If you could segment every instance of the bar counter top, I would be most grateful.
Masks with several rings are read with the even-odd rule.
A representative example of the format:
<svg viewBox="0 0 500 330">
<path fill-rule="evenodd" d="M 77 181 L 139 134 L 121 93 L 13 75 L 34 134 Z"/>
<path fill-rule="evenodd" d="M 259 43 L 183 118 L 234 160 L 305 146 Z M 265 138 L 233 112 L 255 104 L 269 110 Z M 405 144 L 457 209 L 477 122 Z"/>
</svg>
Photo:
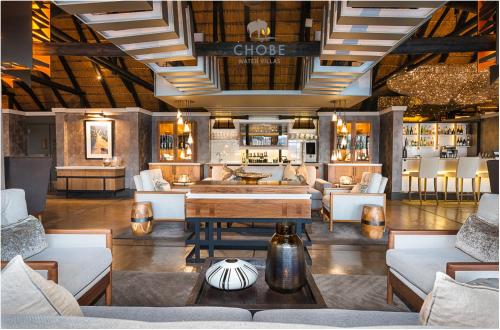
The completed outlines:
<svg viewBox="0 0 500 330">
<path fill-rule="evenodd" d="M 331 166 L 380 166 L 381 168 L 382 164 L 376 163 L 355 162 L 349 163 L 350 162 L 339 162 L 335 163 L 329 163 L 326 165 Z"/>
<path fill-rule="evenodd" d="M 147 164 L 155 166 L 199 166 L 204 164 L 199 163 L 181 162 L 151 162 Z"/>
<path fill-rule="evenodd" d="M 84 165 L 71 165 L 69 166 L 56 166 L 56 170 L 107 170 L 109 169 L 114 170 L 125 169 L 125 167 L 123 166 L 102 166 L 96 165 L 98 166 Z"/>
<path fill-rule="evenodd" d="M 289 164 L 293 166 L 299 166 L 303 163 L 250 163 L 246 164 L 240 163 L 208 163 L 205 165 L 212 166 L 221 166 L 225 165 L 230 166 L 243 166 L 241 165 L 248 166 L 285 166 Z M 308 162 L 304 163 L 307 167 L 308 165 L 312 166 L 318 166 L 322 164 L 320 163 L 306 163 Z"/>
</svg>

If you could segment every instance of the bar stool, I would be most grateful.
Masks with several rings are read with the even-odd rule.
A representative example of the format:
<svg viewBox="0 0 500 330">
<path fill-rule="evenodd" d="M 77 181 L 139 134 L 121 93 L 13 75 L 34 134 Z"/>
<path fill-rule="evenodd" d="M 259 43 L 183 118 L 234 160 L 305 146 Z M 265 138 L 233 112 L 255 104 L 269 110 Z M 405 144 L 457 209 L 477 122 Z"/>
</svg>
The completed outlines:
<svg viewBox="0 0 500 330">
<path fill-rule="evenodd" d="M 412 177 L 416 177 L 418 181 L 418 189 L 420 202 L 422 202 L 422 198 L 421 179 L 424 179 L 424 199 L 427 200 L 427 179 L 433 179 L 434 192 L 436 199 L 436 203 L 438 203 L 437 182 L 438 173 L 439 167 L 439 157 L 425 157 L 420 159 L 418 172 L 409 172 L 409 188 L 408 197 L 411 202 L 412 182 Z"/>
<path fill-rule="evenodd" d="M 463 185 L 464 179 L 471 179 L 472 183 L 472 192 L 474 200 L 477 204 L 476 183 L 476 173 L 479 167 L 480 163 L 480 157 L 460 157 L 457 163 L 457 167 L 455 172 L 446 172 L 445 177 L 445 200 L 447 200 L 448 182 L 450 176 L 455 178 L 457 201 L 461 202 L 463 199 Z M 459 187 L 459 181 L 460 183 L 460 190 Z"/>
</svg>

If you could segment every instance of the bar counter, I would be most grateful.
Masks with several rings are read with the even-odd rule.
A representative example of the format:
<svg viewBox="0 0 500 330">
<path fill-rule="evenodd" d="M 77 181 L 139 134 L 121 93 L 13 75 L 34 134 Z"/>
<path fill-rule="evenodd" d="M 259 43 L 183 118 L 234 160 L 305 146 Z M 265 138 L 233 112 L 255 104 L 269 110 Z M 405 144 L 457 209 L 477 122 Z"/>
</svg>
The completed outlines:
<svg viewBox="0 0 500 330">
<path fill-rule="evenodd" d="M 438 181 L 437 188 L 438 192 L 444 192 L 445 179 L 444 178 L 447 173 L 456 171 L 458 160 L 457 158 L 440 158 L 439 164 Z M 410 172 L 417 172 L 419 168 L 419 158 L 407 158 L 403 160 L 402 176 L 403 174 L 402 187 L 402 192 L 408 192 L 409 185 L 409 181 L 408 177 Z M 480 192 L 490 192 L 490 187 L 487 166 L 486 161 L 491 159 L 481 159 L 477 173 L 476 171 L 477 176 L 481 178 Z M 455 192 L 456 190 L 454 177 L 449 177 L 448 184 L 448 192 Z M 470 179 L 464 179 L 464 192 L 472 192 L 472 183 Z M 418 180 L 414 179 L 412 182 L 412 192 L 418 191 Z M 428 182 L 428 191 L 432 191 L 432 184 L 430 179 Z"/>
</svg>

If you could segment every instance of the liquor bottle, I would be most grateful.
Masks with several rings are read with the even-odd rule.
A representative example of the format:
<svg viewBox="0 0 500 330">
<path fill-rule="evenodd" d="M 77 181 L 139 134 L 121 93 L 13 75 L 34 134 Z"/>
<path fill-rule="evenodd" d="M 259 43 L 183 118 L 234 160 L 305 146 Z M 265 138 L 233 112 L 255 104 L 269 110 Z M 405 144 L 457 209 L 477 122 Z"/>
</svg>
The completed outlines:
<svg viewBox="0 0 500 330">
<path fill-rule="evenodd" d="M 407 157 L 407 147 L 408 141 L 406 137 L 405 142 L 403 149 L 402 154 L 403 159 L 406 159 Z"/>
</svg>

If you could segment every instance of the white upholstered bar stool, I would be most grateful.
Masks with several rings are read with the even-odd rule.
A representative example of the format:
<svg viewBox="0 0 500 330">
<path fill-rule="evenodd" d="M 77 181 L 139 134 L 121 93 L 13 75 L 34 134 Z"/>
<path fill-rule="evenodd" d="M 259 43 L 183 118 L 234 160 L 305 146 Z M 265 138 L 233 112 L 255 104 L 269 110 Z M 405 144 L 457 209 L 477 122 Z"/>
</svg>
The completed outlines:
<svg viewBox="0 0 500 330">
<path fill-rule="evenodd" d="M 457 167 L 455 172 L 446 172 L 445 177 L 445 200 L 447 200 L 448 182 L 450 177 L 455 177 L 455 182 L 456 198 L 460 203 L 463 199 L 463 187 L 464 179 L 471 179 L 472 185 L 472 191 L 474 200 L 477 204 L 476 183 L 476 174 L 480 164 L 480 157 L 460 157 L 457 163 Z"/>
<path fill-rule="evenodd" d="M 422 202 L 422 190 L 421 184 L 422 178 L 424 181 L 424 199 L 427 200 L 427 179 L 433 179 L 434 193 L 436 198 L 436 202 L 438 202 L 437 184 L 437 180 L 439 167 L 439 157 L 422 157 L 419 162 L 419 168 L 418 172 L 409 172 L 409 189 L 408 194 L 409 200 L 411 200 L 412 184 L 412 178 L 416 177 L 418 181 L 418 189 L 420 202 Z"/>
</svg>

